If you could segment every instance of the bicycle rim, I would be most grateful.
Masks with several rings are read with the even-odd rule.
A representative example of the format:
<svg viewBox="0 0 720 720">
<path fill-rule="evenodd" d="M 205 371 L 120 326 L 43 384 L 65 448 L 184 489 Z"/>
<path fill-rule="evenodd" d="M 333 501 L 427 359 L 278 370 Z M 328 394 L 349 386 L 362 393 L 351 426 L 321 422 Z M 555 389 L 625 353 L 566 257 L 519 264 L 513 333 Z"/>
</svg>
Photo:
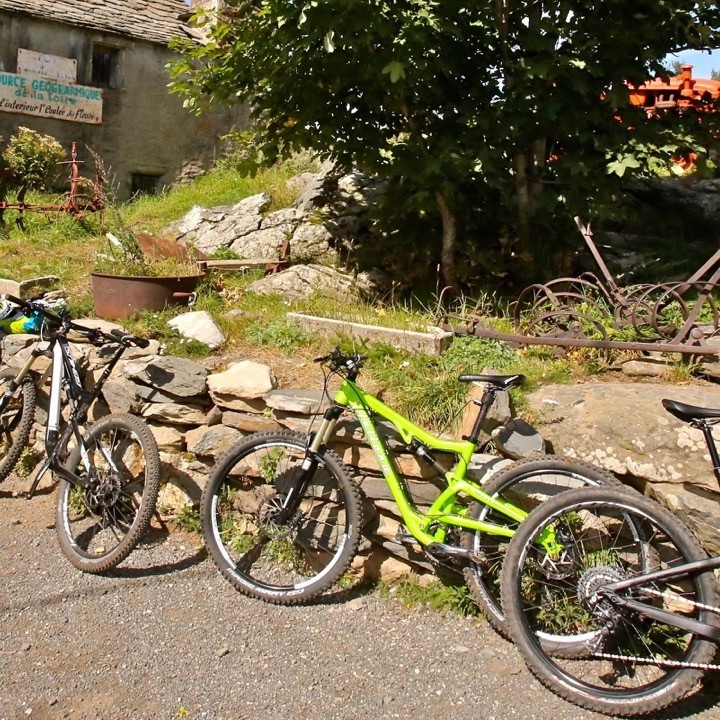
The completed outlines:
<svg viewBox="0 0 720 720">
<path fill-rule="evenodd" d="M 533 513 L 510 546 L 503 583 L 503 599 L 514 639 L 534 673 L 555 691 L 571 701 L 591 709 L 616 715 L 646 714 L 662 709 L 687 693 L 699 679 L 701 665 L 711 662 L 715 646 L 670 624 L 616 606 L 602 592 L 603 585 L 706 557 L 693 536 L 665 511 L 638 497 L 597 490 L 562 497 Z M 716 603 L 711 572 L 699 576 L 646 583 L 626 596 L 682 616 L 719 624 L 720 620 L 698 606 Z M 586 651 L 571 658 L 546 648 L 541 637 L 547 634 L 578 639 Z M 539 543 L 539 535 L 550 526 L 565 550 L 560 558 L 549 558 Z"/>
<path fill-rule="evenodd" d="M 301 602 L 316 596 L 332 585 L 347 567 L 357 547 L 359 534 L 357 490 L 341 469 L 341 462 L 328 451 L 310 474 L 304 473 L 305 451 L 303 439 L 282 435 L 249 442 L 220 461 L 218 471 L 209 484 L 210 491 L 202 500 L 203 524 L 207 544 L 215 562 L 235 587 L 247 594 L 275 603 Z M 281 510 L 291 488 L 297 488 L 297 482 L 303 476 L 307 483 L 291 515 L 283 521 Z"/>
<path fill-rule="evenodd" d="M 145 533 L 154 509 L 159 487 L 160 463 L 156 444 L 149 429 L 138 419 L 126 416 L 110 416 L 93 425 L 84 440 L 87 458 L 83 458 L 79 448 L 75 449 L 66 465 L 70 470 L 84 479 L 88 487 L 81 487 L 64 480 L 60 482 L 57 512 L 57 527 L 61 547 L 72 564 L 84 571 L 103 572 L 115 566 L 125 558 Z"/>
<path fill-rule="evenodd" d="M 565 491 L 584 487 L 617 486 L 620 482 L 599 468 L 576 460 L 553 456 L 548 456 L 519 461 L 491 477 L 484 486 L 484 490 L 493 497 L 500 497 L 528 513 L 543 503 Z M 510 538 L 478 532 L 464 535 L 465 544 L 478 556 L 482 558 L 482 563 L 472 563 L 465 571 L 465 578 L 478 604 L 493 628 L 507 638 L 508 633 L 501 605 L 501 573 Z M 516 529 L 520 524 L 496 510 L 476 503 L 471 506 L 470 514 L 480 520 Z M 551 644 L 556 651 L 565 645 L 566 652 L 571 652 L 577 642 L 576 638 L 567 643 L 563 637 L 545 636 L 544 642 Z"/>
</svg>

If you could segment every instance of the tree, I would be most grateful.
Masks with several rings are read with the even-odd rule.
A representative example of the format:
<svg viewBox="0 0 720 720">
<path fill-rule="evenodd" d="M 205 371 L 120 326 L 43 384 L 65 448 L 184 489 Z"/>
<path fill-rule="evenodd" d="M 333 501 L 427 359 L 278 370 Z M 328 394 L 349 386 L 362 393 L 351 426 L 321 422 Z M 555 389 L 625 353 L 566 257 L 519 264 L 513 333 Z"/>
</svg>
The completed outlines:
<svg viewBox="0 0 720 720">
<path fill-rule="evenodd" d="M 501 247 L 506 257 L 523 258 L 526 268 L 540 269 L 558 256 L 558 226 L 568 227 L 565 218 L 603 200 L 622 177 L 645 172 L 659 153 L 667 157 L 683 143 L 698 147 L 697 123 L 679 133 L 677 124 L 628 105 L 627 82 L 639 84 L 654 74 L 668 75 L 661 62 L 669 52 L 720 44 L 720 13 L 715 3 L 680 0 L 527 0 L 474 3 L 452 0 L 231 0 L 218 16 L 199 15 L 197 21 L 209 35 L 206 44 L 181 46 L 185 55 L 174 67 L 174 90 L 186 93 L 188 107 L 200 109 L 203 98 L 249 99 L 266 157 L 270 160 L 305 147 L 345 168 L 355 167 L 383 176 L 402 189 L 398 209 L 439 217 L 439 251 L 445 284 L 458 289 L 458 250 L 478 252 Z"/>
</svg>

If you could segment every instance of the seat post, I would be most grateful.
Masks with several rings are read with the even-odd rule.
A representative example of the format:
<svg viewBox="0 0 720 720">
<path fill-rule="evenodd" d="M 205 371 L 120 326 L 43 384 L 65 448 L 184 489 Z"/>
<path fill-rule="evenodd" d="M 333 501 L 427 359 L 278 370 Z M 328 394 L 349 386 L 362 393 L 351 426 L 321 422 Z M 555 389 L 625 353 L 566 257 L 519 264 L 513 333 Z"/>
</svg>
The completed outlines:
<svg viewBox="0 0 720 720">
<path fill-rule="evenodd" d="M 711 425 L 708 423 L 703 421 L 697 423 L 695 427 L 699 426 L 703 433 L 708 449 L 710 456 L 714 474 L 720 486 L 720 458 L 712 432 Z"/>
<path fill-rule="evenodd" d="M 494 403 L 498 388 L 494 385 L 489 383 L 484 386 L 482 398 L 479 400 L 473 400 L 474 404 L 479 405 L 479 410 L 470 435 L 462 438 L 477 445 L 481 430 L 490 409 Z"/>
</svg>

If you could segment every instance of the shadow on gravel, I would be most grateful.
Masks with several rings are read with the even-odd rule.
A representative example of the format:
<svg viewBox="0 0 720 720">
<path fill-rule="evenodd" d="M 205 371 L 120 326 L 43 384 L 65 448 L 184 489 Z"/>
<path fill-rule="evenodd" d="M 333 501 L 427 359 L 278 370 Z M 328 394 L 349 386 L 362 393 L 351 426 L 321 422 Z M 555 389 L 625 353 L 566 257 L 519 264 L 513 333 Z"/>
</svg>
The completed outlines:
<svg viewBox="0 0 720 720">
<path fill-rule="evenodd" d="M 184 549 L 184 554 L 180 557 L 168 557 L 166 549 L 170 543 L 171 536 L 167 532 L 157 531 L 152 531 L 143 540 L 139 546 L 133 550 L 128 560 L 129 566 L 117 568 L 107 575 L 118 578 L 133 578 L 165 575 L 174 572 L 185 570 L 199 564 L 207 558 L 207 552 L 205 548 Z M 188 555 L 187 551 L 193 553 Z"/>
<path fill-rule="evenodd" d="M 0 490 L 0 500 L 5 499 L 19 500 L 28 501 L 27 494 L 30 487 L 28 483 L 28 487 L 22 490 L 12 489 L 14 490 Z M 36 490 L 34 497 L 39 497 L 49 495 L 55 492 L 56 486 L 54 483 L 52 487 L 44 487 Z"/>
<path fill-rule="evenodd" d="M 654 720 L 681 720 L 711 709 L 720 703 L 720 672 L 708 672 L 703 679 L 702 684 L 697 692 L 663 712 L 653 715 Z"/>
</svg>

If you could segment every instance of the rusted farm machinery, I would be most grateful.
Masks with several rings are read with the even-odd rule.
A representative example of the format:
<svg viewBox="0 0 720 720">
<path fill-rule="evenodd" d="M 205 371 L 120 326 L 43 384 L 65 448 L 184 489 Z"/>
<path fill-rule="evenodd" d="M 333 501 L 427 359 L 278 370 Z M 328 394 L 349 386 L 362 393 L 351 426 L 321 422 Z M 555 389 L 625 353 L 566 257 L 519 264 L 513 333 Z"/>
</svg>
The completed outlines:
<svg viewBox="0 0 720 720">
<path fill-rule="evenodd" d="M 0 230 L 6 230 L 7 226 L 4 215 L 7 210 L 17 211 L 18 215 L 15 221 L 20 228 L 24 228 L 24 213 L 29 212 L 67 212 L 77 219 L 82 219 L 85 213 L 101 211 L 105 208 L 104 193 L 104 186 L 105 182 L 101 163 L 98 157 L 93 154 L 95 165 L 95 178 L 91 185 L 89 192 L 85 190 L 90 181 L 80 175 L 80 165 L 84 162 L 78 159 L 77 148 L 77 143 L 71 143 L 70 160 L 60 163 L 69 165 L 69 191 L 62 202 L 54 204 L 33 204 L 25 200 L 29 188 L 23 184 L 17 192 L 15 202 L 10 202 L 4 197 L 0 197 Z"/>
<path fill-rule="evenodd" d="M 540 344 L 561 347 L 587 347 L 605 349 L 668 352 L 696 355 L 712 355 L 719 349 L 708 344 L 707 339 L 718 334 L 720 316 L 715 295 L 720 279 L 720 249 L 685 281 L 654 284 L 639 284 L 621 287 L 608 268 L 594 241 L 590 226 L 575 218 L 578 227 L 600 271 L 599 275 L 585 272 L 578 277 L 558 278 L 544 284 L 535 284 L 522 291 L 514 305 L 513 318 L 515 333 L 503 333 L 485 325 L 480 318 L 463 319 L 461 324 L 453 325 L 451 316 L 444 319 L 444 327 L 456 333 L 501 339 L 518 344 Z M 612 334 L 607 331 L 607 317 L 612 317 Z M 621 340 L 624 330 L 635 339 Z"/>
</svg>

